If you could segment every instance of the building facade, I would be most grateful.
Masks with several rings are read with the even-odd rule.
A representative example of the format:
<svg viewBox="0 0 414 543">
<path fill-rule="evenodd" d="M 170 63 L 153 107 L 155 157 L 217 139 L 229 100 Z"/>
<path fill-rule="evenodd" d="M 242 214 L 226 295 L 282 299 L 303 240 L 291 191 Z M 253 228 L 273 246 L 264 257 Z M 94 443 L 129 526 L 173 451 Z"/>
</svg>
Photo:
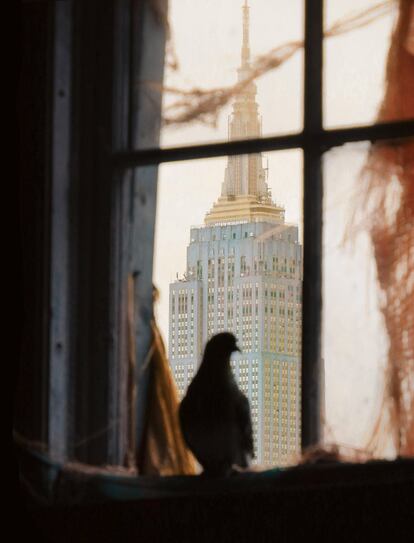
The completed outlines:
<svg viewBox="0 0 414 543">
<path fill-rule="evenodd" d="M 262 154 L 229 157 L 220 196 L 206 216 L 204 226 L 191 228 L 185 275 L 170 285 L 169 300 L 169 358 L 181 397 L 198 368 L 206 341 L 213 335 L 221 331 L 232 331 L 237 338 L 242 353 L 236 353 L 232 360 L 232 368 L 239 386 L 249 398 L 253 425 L 256 463 L 265 466 L 287 464 L 292 454 L 300 449 L 300 389 L 302 254 L 297 225 L 286 224 L 284 208 L 274 203 L 267 182 L 267 170 L 263 166 Z M 242 89 L 235 99 L 229 123 L 229 139 L 261 136 L 261 126 L 254 83 L 243 84 L 249 74 L 250 66 L 249 33 L 249 9 L 246 3 L 243 7 L 243 34 L 242 59 L 238 74 Z"/>
</svg>

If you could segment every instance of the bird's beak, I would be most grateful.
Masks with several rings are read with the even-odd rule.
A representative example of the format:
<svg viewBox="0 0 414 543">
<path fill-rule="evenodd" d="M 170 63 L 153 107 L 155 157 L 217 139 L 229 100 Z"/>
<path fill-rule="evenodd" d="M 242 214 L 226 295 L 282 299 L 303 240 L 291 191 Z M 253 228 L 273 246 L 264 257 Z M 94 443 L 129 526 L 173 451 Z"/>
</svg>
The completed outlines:
<svg viewBox="0 0 414 543">
<path fill-rule="evenodd" d="M 242 353 L 241 349 L 237 346 L 235 346 L 235 351 L 240 352 L 238 353 Z"/>
</svg>

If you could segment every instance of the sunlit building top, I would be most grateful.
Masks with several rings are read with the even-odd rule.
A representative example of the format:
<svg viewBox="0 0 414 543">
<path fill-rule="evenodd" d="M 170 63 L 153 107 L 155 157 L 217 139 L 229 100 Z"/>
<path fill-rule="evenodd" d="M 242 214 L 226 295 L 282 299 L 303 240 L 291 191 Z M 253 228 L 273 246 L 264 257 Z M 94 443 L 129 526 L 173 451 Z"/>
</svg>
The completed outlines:
<svg viewBox="0 0 414 543">
<path fill-rule="evenodd" d="M 259 153 L 246 155 L 229 156 L 221 191 L 221 195 L 205 218 L 205 224 L 210 225 L 225 222 L 241 220 L 254 221 L 262 221 L 280 223 L 284 223 L 284 209 L 273 202 L 270 190 L 267 184 L 267 169 L 263 165 L 263 156 Z M 241 64 L 238 70 L 238 80 L 242 88 L 235 98 L 233 105 L 233 110 L 229 120 L 228 131 L 229 140 L 233 140 L 260 137 L 262 133 L 261 120 L 259 113 L 259 107 L 256 100 L 257 89 L 255 84 L 252 80 L 245 85 L 242 84 L 250 79 L 251 71 L 249 37 L 249 8 L 246 2 L 243 7 L 243 38 L 241 54 Z"/>
</svg>

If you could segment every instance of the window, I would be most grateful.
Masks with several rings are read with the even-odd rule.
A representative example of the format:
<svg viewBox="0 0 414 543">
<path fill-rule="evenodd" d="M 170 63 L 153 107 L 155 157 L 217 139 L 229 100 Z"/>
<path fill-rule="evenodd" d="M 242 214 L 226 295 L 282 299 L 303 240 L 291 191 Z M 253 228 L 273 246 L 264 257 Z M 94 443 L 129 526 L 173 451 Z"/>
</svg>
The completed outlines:
<svg viewBox="0 0 414 543">
<path fill-rule="evenodd" d="M 52 213 L 49 217 L 51 246 L 50 267 L 43 272 L 51 277 L 50 291 L 43 301 L 44 307 L 52 307 L 43 354 L 49 362 L 47 367 L 36 366 L 42 378 L 40 398 L 42 422 L 38 437 L 46 439 L 49 452 L 62 461 L 74 458 L 93 464 L 123 465 L 130 447 L 139 447 L 145 416 L 147 371 L 145 361 L 150 335 L 150 319 L 152 315 L 151 265 L 153 253 L 157 168 L 162 163 L 210 157 L 234 156 L 289 149 L 301 149 L 303 153 L 304 185 L 304 232 L 303 289 L 296 295 L 303 300 L 301 415 L 302 448 L 317 443 L 320 435 L 319 372 L 322 301 L 321 297 L 322 219 L 322 156 L 328 149 L 351 142 L 403 139 L 413 135 L 413 121 L 395 121 L 348 128 L 324 128 L 322 120 L 322 1 L 306 2 L 304 105 L 304 129 L 293 134 L 171 148 L 159 146 L 161 104 L 158 93 L 148 95 L 137 88 L 134 76 L 139 72 L 140 78 L 160 82 L 163 74 L 165 30 L 146 3 L 115 3 L 101 12 L 99 22 L 95 18 L 100 2 L 85 3 L 57 2 L 52 7 L 55 24 L 52 73 L 51 139 L 53 159 L 51 173 Z M 128 335 L 131 330 L 136 339 L 137 368 L 131 374 L 127 363 Z M 180 319 L 181 309 L 187 317 L 187 294 L 175 292 L 175 318 Z M 128 387 L 136 385 L 138 400 L 131 416 L 125 403 Z M 140 305 L 131 307 L 135 318 L 128 322 L 120 316 L 120 308 L 131 304 L 131 297 Z M 236 259 L 228 257 L 227 276 L 221 267 L 222 282 L 233 278 Z M 214 274 L 215 262 L 212 256 L 204 261 L 204 275 L 211 280 Z M 281 263 L 264 261 L 264 269 L 275 270 Z M 203 262 L 197 260 L 197 278 L 202 279 Z M 241 232 L 229 232 L 229 242 L 241 236 Z M 208 300 L 213 307 L 216 299 L 211 291 Z M 182 354 L 183 346 L 178 338 L 177 350 Z M 182 367 L 177 367 L 177 374 L 183 375 Z M 286 295 L 281 289 L 279 299 Z"/>
</svg>

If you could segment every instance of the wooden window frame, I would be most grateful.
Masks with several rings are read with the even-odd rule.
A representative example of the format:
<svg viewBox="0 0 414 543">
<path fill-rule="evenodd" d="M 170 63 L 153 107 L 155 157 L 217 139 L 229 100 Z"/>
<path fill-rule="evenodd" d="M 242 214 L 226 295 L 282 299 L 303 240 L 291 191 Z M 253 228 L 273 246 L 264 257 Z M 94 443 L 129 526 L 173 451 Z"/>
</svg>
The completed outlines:
<svg viewBox="0 0 414 543">
<path fill-rule="evenodd" d="M 303 179 L 304 194 L 303 203 L 304 240 L 303 302 L 302 308 L 302 370 L 301 415 L 302 419 L 301 442 L 304 449 L 320 442 L 320 379 L 322 300 L 322 212 L 323 194 L 322 155 L 331 148 L 353 142 L 388 140 L 399 140 L 414 136 L 414 121 L 400 121 L 345 128 L 327 129 L 323 127 L 322 109 L 323 95 L 323 0 L 305 0 L 304 81 L 304 118 L 303 129 L 300 133 L 251 139 L 161 149 L 157 148 L 116 153 L 112 158 L 114 168 L 139 167 L 177 161 L 300 148 L 304 156 Z"/>
<path fill-rule="evenodd" d="M 133 420 L 135 441 L 134 448 L 139 449 L 144 427 L 148 370 L 143 366 L 151 335 L 152 296 L 151 292 L 155 210 L 158 164 L 169 162 L 300 148 L 303 152 L 304 278 L 303 282 L 302 339 L 301 435 L 303 449 L 320 442 L 320 390 L 319 367 L 321 343 L 322 292 L 322 205 L 323 199 L 322 156 L 329 149 L 351 142 L 405 139 L 414 135 L 414 120 L 326 130 L 323 126 L 322 113 L 323 85 L 323 0 L 305 0 L 304 124 L 301 133 L 244 140 L 166 148 L 159 148 L 160 104 L 137 89 L 133 73 L 145 79 L 162 80 L 165 32 L 144 0 L 70 0 L 50 3 L 53 14 L 53 38 L 51 42 L 51 225 L 49 355 L 47 436 L 50 455 L 62 462 L 74 458 L 93 464 L 124 464 L 128 446 L 128 426 Z M 124 397 L 128 370 L 124 363 L 127 358 L 125 310 L 127 302 L 125 285 L 128 275 L 135 277 L 135 323 L 137 362 L 134 375 L 138 400 L 131 419 Z"/>
</svg>

